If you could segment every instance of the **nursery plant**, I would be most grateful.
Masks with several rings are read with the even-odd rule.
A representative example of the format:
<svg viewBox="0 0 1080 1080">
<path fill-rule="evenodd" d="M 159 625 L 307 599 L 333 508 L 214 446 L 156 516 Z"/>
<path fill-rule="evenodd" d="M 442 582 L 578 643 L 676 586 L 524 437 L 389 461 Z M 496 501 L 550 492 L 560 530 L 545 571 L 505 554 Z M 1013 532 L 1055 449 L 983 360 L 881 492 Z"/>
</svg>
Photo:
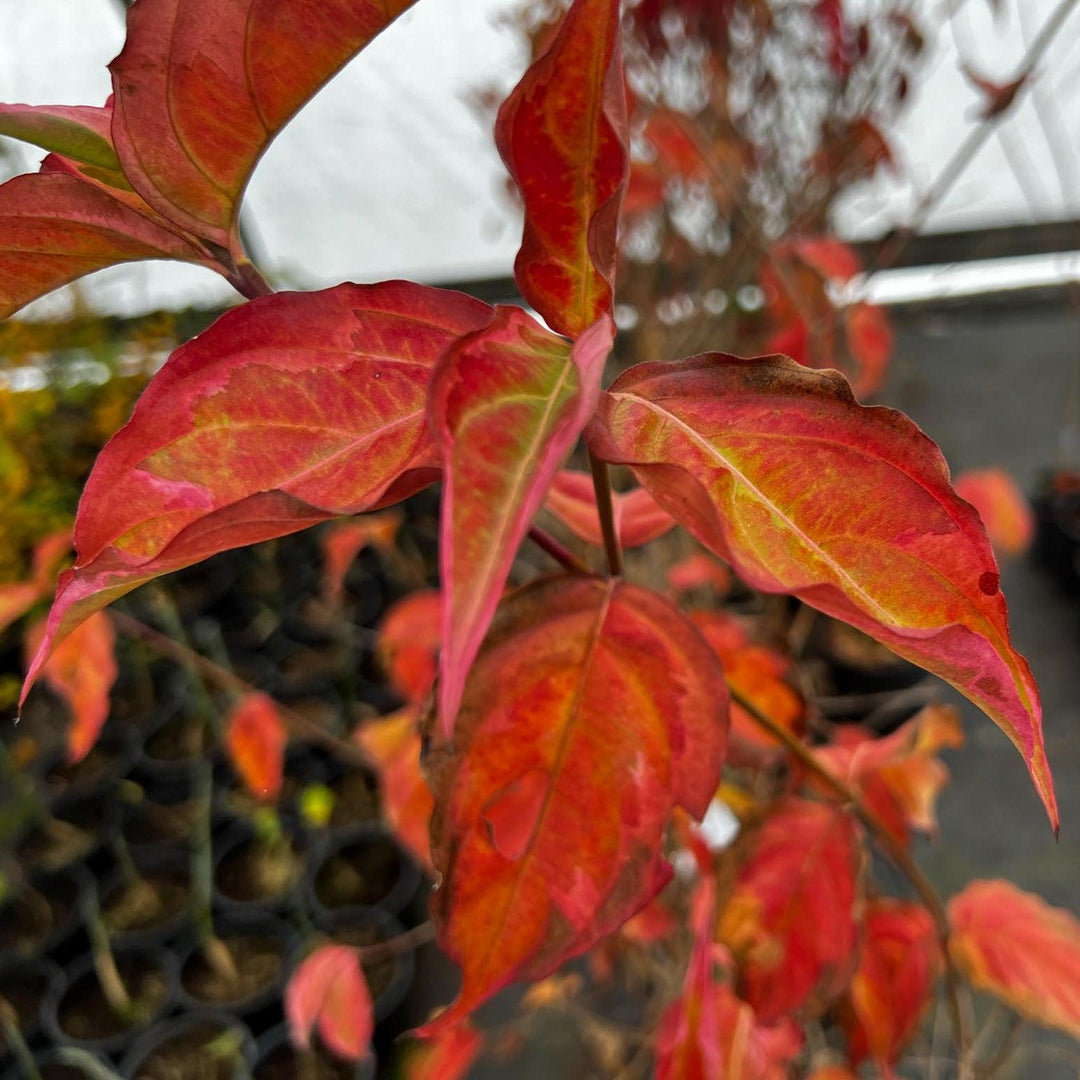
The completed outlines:
<svg viewBox="0 0 1080 1080">
<path fill-rule="evenodd" d="M 524 206 L 524 233 L 514 275 L 529 309 L 488 305 L 460 293 L 401 281 L 275 294 L 245 254 L 238 227 L 243 188 L 275 133 L 327 79 L 409 6 L 408 0 L 134 0 L 105 107 L 0 106 L 0 130 L 48 149 L 41 171 L 0 186 L 0 306 L 4 315 L 77 276 L 124 260 L 174 257 L 218 271 L 248 300 L 171 355 L 95 463 L 74 521 L 75 565 L 63 573 L 22 694 L 110 603 L 143 584 L 224 551 L 387 506 L 441 483 L 440 584 L 436 632 L 425 637 L 439 677 L 415 688 L 423 735 L 404 727 L 392 753 L 423 757 L 431 803 L 432 910 L 440 946 L 462 969 L 460 996 L 422 1028 L 447 1078 L 477 1052 L 469 1014 L 510 982 L 543 980 L 640 916 L 662 922 L 650 903 L 672 877 L 667 836 L 692 855 L 688 968 L 655 1033 L 657 1075 L 777 1077 L 804 1053 L 800 1023 L 843 1005 L 850 1064 L 871 1058 L 888 1071 L 903 1052 L 943 971 L 962 1077 L 976 1068 L 963 979 L 1039 1021 L 1080 1032 L 1080 925 L 1004 882 L 974 883 L 945 908 L 910 858 L 910 831 L 932 821 L 933 749 L 950 740 L 948 720 L 932 712 L 888 742 L 849 738 L 816 750 L 734 675 L 732 629 L 628 578 L 622 551 L 680 526 L 757 592 L 785 594 L 862 632 L 966 694 L 1015 744 L 1055 830 L 1059 819 L 1029 664 L 1012 646 L 996 560 L 977 511 L 954 491 L 938 447 L 900 412 L 858 404 L 844 375 L 777 355 L 742 357 L 717 352 L 639 363 L 604 384 L 613 349 L 620 210 L 630 166 L 619 0 L 577 0 L 499 111 L 494 137 Z M 372 1029 L 357 951 L 335 944 L 314 952 L 296 973 L 286 1004 L 300 1042 L 316 1024 L 331 1049 L 362 1056 Z M 689 822 L 703 818 L 721 787 L 731 721 L 733 753 L 751 728 L 766 745 L 773 795 L 745 813 L 744 835 L 721 864 Z M 283 741 L 263 702 L 249 702 L 229 726 L 234 754 L 271 785 Z M 533 521 L 542 504 L 562 514 L 604 547 L 607 571 L 598 575 Z M 916 902 L 869 895 L 864 867 L 872 841 L 911 878 Z M 561 565 L 558 572 L 504 592 L 518 548 L 530 538 Z M 559 472 L 583 440 L 589 473 Z M 613 492 L 614 466 L 627 468 L 639 487 Z M 828 20 L 843 20 L 839 4 L 821 3 Z"/>
</svg>

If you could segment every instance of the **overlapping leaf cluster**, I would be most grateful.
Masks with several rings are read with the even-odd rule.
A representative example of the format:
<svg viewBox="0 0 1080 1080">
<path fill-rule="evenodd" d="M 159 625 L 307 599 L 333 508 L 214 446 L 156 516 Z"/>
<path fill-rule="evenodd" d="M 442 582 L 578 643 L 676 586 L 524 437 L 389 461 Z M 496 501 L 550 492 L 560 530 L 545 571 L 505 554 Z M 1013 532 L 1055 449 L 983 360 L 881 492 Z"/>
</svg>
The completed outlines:
<svg viewBox="0 0 1080 1080">
<path fill-rule="evenodd" d="M 7 312 L 75 276 L 124 259 L 172 256 L 217 269 L 252 299 L 173 354 L 97 461 L 75 521 L 76 564 L 62 579 L 26 687 L 97 612 L 138 585 L 224 550 L 393 504 L 438 479 L 442 484 L 437 723 L 429 765 L 434 807 L 429 854 L 441 880 L 433 905 L 441 943 L 465 973 L 460 999 L 427 1028 L 440 1033 L 512 980 L 542 978 L 628 921 L 670 878 L 662 841 L 672 814 L 703 817 L 720 783 L 727 738 L 729 681 L 738 688 L 746 643 L 718 651 L 705 628 L 662 596 L 621 579 L 619 549 L 681 525 L 756 590 L 789 594 L 856 627 L 955 686 L 983 709 L 1018 747 L 1054 825 L 1058 821 L 1032 673 L 1011 644 L 996 562 L 976 511 L 954 493 L 940 451 L 902 414 L 858 404 L 844 378 L 777 355 L 747 359 L 716 352 L 636 366 L 601 388 L 612 345 L 617 233 L 629 162 L 618 0 L 574 0 L 553 39 L 502 106 L 495 138 L 524 203 L 525 228 L 515 276 L 533 314 L 406 282 L 340 286 L 317 293 L 268 295 L 238 241 L 239 200 L 258 156 L 299 105 L 409 4 L 356 0 L 300 6 L 284 0 L 135 0 L 124 50 L 112 67 L 115 95 L 103 109 L 6 107 L 0 128 L 51 150 L 41 173 L 0 186 L 0 287 Z M 850 989 L 851 1046 L 888 1066 L 916 1022 L 938 966 L 938 941 L 924 911 L 880 901 L 861 911 L 862 824 L 828 799 L 793 790 L 751 831 L 723 910 L 705 884 L 695 907 L 696 942 L 684 994 L 662 1026 L 661 1073 L 711 1076 L 724 1056 L 761 1063 L 742 1075 L 771 1076 L 798 1047 L 789 1017 L 815 1013 Z M 544 500 L 581 535 L 606 543 L 610 576 L 567 571 L 503 596 L 512 562 Z M 354 1050 L 356 1032 L 328 1020 L 355 981 L 355 958 L 336 953 L 315 958 L 297 1021 Z M 230 735 L 262 784 L 273 784 L 273 768 L 258 760 L 267 702 L 249 701 Z M 893 797 L 900 832 L 919 823 L 882 771 L 919 754 L 907 745 L 849 777 Z M 1000 977 L 997 955 L 962 937 L 956 955 L 987 983 Z M 582 474 L 558 472 L 582 437 L 593 465 L 593 496 Z M 420 741 L 406 725 L 380 745 L 388 760 L 416 752 Z M 627 466 L 641 488 L 612 502 L 607 466 Z M 759 672 L 741 699 L 745 723 L 770 696 Z M 697 1057 L 677 1045 L 688 1037 L 703 1044 Z"/>
</svg>

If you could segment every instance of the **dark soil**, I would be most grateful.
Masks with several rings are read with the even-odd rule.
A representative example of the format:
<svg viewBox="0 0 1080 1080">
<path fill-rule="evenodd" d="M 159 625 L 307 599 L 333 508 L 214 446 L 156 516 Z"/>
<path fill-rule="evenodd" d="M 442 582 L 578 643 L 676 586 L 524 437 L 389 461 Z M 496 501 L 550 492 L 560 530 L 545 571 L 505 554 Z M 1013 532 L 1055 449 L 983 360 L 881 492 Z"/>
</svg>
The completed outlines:
<svg viewBox="0 0 1080 1080">
<path fill-rule="evenodd" d="M 62 793 L 70 788 L 89 788 L 114 775 L 117 770 L 122 757 L 122 750 L 118 747 L 99 743 L 93 747 L 85 757 L 76 763 L 60 762 L 50 769 L 46 777 L 46 783 L 56 793 Z"/>
<path fill-rule="evenodd" d="M 53 910 L 45 896 L 31 886 L 25 886 L 11 901 L 0 910 L 0 954 L 30 955 L 36 951 L 55 926 Z"/>
<path fill-rule="evenodd" d="M 89 854 L 97 845 L 99 831 L 105 819 L 104 808 L 99 800 L 79 803 L 68 812 L 47 819 L 35 827 L 19 846 L 17 854 L 18 862 L 25 873 L 58 870 L 70 865 Z"/>
<path fill-rule="evenodd" d="M 108 895 L 102 904 L 102 920 L 110 932 L 120 932 L 149 929 L 171 920 L 187 907 L 191 891 L 190 880 L 181 869 L 169 869 L 149 872 Z"/>
<path fill-rule="evenodd" d="M 42 1002 L 48 990 L 48 979 L 44 972 L 20 968 L 0 975 L 0 998 L 13 1008 L 17 1016 L 19 1029 L 25 1032 L 35 1027 Z M 4 1040 L 0 1035 L 0 1046 L 4 1046 Z"/>
<path fill-rule="evenodd" d="M 287 1043 L 276 1048 L 253 1069 L 253 1080 L 351 1080 L 355 1075 L 355 1066 L 342 1062 L 319 1050 L 298 1051 Z"/>
<path fill-rule="evenodd" d="M 318 870 L 315 882 L 315 893 L 321 903 L 328 908 L 358 905 L 373 905 L 386 896 L 400 876 L 401 870 L 400 854 L 395 844 L 388 839 L 376 837 L 345 845 L 326 859 Z"/>
<path fill-rule="evenodd" d="M 114 1011 L 106 999 L 94 970 L 87 973 L 68 989 L 61 1002 L 58 1019 L 61 1029 L 71 1038 L 82 1040 L 105 1039 L 134 1027 L 143 1026 L 158 1013 L 168 994 L 168 980 L 150 958 L 136 955 L 125 955 L 116 958 L 118 972 L 131 1000 L 131 1015 L 121 1015 Z"/>
<path fill-rule="evenodd" d="M 377 783 L 375 777 L 361 769 L 348 769 L 339 776 L 330 780 L 327 785 L 334 794 L 334 804 L 329 823 L 333 828 L 346 827 L 377 819 L 379 815 Z"/>
<path fill-rule="evenodd" d="M 233 1033 L 228 1029 L 212 1024 L 201 1024 L 173 1036 L 149 1053 L 133 1074 L 133 1080 L 234 1080 L 236 1059 L 234 1050 L 231 1054 Z"/>
<path fill-rule="evenodd" d="M 216 883 L 221 892 L 233 900 L 242 901 L 267 900 L 284 894 L 298 881 L 303 869 L 303 860 L 296 848 L 295 841 L 287 838 L 272 845 L 253 837 L 230 850 L 221 860 L 216 870 Z"/>
<path fill-rule="evenodd" d="M 226 978 L 209 962 L 202 951 L 194 952 L 184 967 L 181 976 L 184 987 L 191 996 L 207 1004 L 224 1007 L 249 1000 L 277 978 L 282 968 L 284 943 L 278 938 L 266 935 L 250 934 L 221 939 L 221 944 L 227 949 L 238 974 L 235 979 Z"/>
<path fill-rule="evenodd" d="M 124 829 L 126 839 L 131 844 L 167 847 L 188 839 L 192 832 L 200 810 L 196 801 L 190 801 L 167 805 L 147 801 L 139 806 Z"/>
<path fill-rule="evenodd" d="M 145 752 L 147 757 L 162 762 L 180 762 L 197 759 L 209 755 L 214 747 L 214 736 L 205 723 L 184 715 L 180 715 L 167 721 L 146 741 Z"/>
</svg>

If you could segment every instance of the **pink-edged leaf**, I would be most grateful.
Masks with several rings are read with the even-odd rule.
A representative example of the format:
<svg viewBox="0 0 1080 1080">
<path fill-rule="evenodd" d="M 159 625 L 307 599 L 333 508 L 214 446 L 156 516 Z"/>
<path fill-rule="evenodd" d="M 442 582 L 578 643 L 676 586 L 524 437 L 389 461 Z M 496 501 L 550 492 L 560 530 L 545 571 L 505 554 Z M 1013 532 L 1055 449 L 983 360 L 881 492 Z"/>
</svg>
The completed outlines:
<svg viewBox="0 0 1080 1080">
<path fill-rule="evenodd" d="M 30 143 L 45 150 L 91 166 L 116 171 L 121 167 L 113 147 L 110 134 L 112 113 L 109 107 L 71 106 L 34 106 L 19 104 L 0 104 L 0 135 L 6 136 Z"/>
<path fill-rule="evenodd" d="M 645 363 L 623 374 L 603 396 L 588 435 L 592 450 L 605 460 L 630 465 L 661 506 L 710 549 L 730 563 L 743 581 L 763 591 L 792 593 L 810 605 L 858 627 L 904 657 L 945 679 L 986 712 L 1018 746 L 1055 829 L 1058 819 L 1051 775 L 1045 755 L 1038 690 L 1025 659 L 1012 647 L 996 561 L 976 511 L 954 493 L 941 452 L 906 416 L 891 409 L 860 407 L 840 373 L 807 369 L 784 357 L 739 358 L 722 354 L 708 354 L 669 364 Z"/>
<path fill-rule="evenodd" d="M 309 955 L 294 971 L 287 986 L 284 1005 L 292 1042 L 299 1048 L 308 1048 L 312 1031 L 316 1028 L 323 1042 L 331 1052 L 347 1060 L 357 1060 L 369 1056 L 371 1037 L 374 1029 L 372 1004 L 366 980 L 355 949 L 340 945 L 326 945 Z"/>
<path fill-rule="evenodd" d="M 153 214 L 144 213 L 85 178 L 68 171 L 45 171 L 15 177 L 0 186 L 0 318 L 5 318 L 34 299 L 81 276 L 118 263 L 149 259 L 174 259 L 216 268 L 209 255 L 192 241 L 166 227 Z"/>
<path fill-rule="evenodd" d="M 582 472 L 563 470 L 557 474 L 548 492 L 546 506 L 576 535 L 588 543 L 601 546 L 604 542 L 596 502 L 595 490 L 591 476 Z M 652 496 L 642 487 L 626 493 L 614 493 L 612 498 L 615 527 L 622 547 L 631 548 L 645 545 L 673 528 L 675 523 L 669 514 L 658 506 Z"/>
<path fill-rule="evenodd" d="M 81 624 L 55 651 L 41 670 L 42 679 L 66 702 L 71 714 L 71 722 L 66 739 L 68 759 L 73 762 L 82 760 L 94 745 L 110 711 L 110 692 L 118 673 L 115 655 L 115 634 L 111 621 L 105 613 L 98 613 Z M 47 630 L 43 619 L 27 632 L 26 643 L 28 653 L 33 653 Z"/>
<path fill-rule="evenodd" d="M 488 627 L 518 547 L 554 476 L 595 408 L 602 371 L 614 337 L 614 326 L 606 316 L 589 329 L 574 346 L 546 330 L 520 308 L 499 308 L 489 326 L 456 342 L 442 360 L 431 385 L 431 427 L 441 444 L 444 470 L 440 560 L 443 591 L 443 648 L 440 665 L 439 720 L 444 736 L 451 732 L 466 674 Z"/>
<path fill-rule="evenodd" d="M 496 125 L 496 141 L 506 166 L 520 189 L 525 211 L 524 236 L 514 268 L 520 292 L 554 330 L 575 338 L 612 309 L 620 203 L 628 172 L 626 109 L 619 32 L 620 0 L 574 0 L 548 50 L 532 65 L 501 108 Z"/>
<path fill-rule="evenodd" d="M 1029 503 L 1008 472 L 1000 468 L 990 468 L 983 470 L 971 470 L 960 475 L 955 482 L 956 493 L 976 507 L 992 543 L 1000 554 L 1014 556 L 1022 554 L 1031 544 L 1035 531 L 1034 517 Z"/>
<path fill-rule="evenodd" d="M 948 948 L 955 964 L 976 987 L 997 996 L 1030 1020 L 1060 1029 L 1080 1039 L 1080 922 L 1072 912 L 1046 904 L 1044 900 L 1003 880 L 974 881 L 950 901 L 947 911 L 951 930 Z"/>
<path fill-rule="evenodd" d="M 338 523 L 329 527 L 323 532 L 321 540 L 324 562 L 324 592 L 331 601 L 340 602 L 343 593 L 346 575 L 359 553 L 371 544 L 384 551 L 391 549 L 401 523 L 400 515 L 392 512 Z"/>
<path fill-rule="evenodd" d="M 243 696 L 230 712 L 226 721 L 226 733 L 225 742 L 233 765 L 251 795 L 259 801 L 273 802 L 281 791 L 287 733 L 277 705 L 270 697 L 261 693 L 250 693 Z"/>
<path fill-rule="evenodd" d="M 676 805 L 700 819 L 717 788 L 726 742 L 727 692 L 719 662 L 691 623 L 661 596 L 618 581 L 567 575 L 542 579 L 505 598 L 468 678 L 452 745 L 437 747 L 427 762 L 437 805 L 432 825 L 432 856 L 442 882 L 431 903 L 441 946 L 464 970 L 460 998 L 427 1028 L 430 1033 L 450 1024 L 511 981 L 542 978 L 620 926 L 655 895 L 671 874 L 662 852 L 663 828 Z"/>
<path fill-rule="evenodd" d="M 435 363 L 450 341 L 487 323 L 491 308 L 461 294 L 400 282 L 369 286 L 344 285 L 316 293 L 279 294 L 254 301 L 226 314 L 207 331 L 176 351 L 144 391 L 129 422 L 102 450 L 85 489 L 75 526 L 77 564 L 61 576 L 45 639 L 28 676 L 27 687 L 57 641 L 91 613 L 144 582 L 227 549 L 290 533 L 329 518 L 377 508 L 414 492 L 437 476 L 438 451 L 426 428 L 427 388 Z"/>
<path fill-rule="evenodd" d="M 113 140 L 127 178 L 152 207 L 184 229 L 238 254 L 237 227 L 240 198 L 256 163 L 275 135 L 307 100 L 349 60 L 415 0 L 322 0 L 316 3 L 287 0 L 137 0 L 128 13 L 126 43 L 111 65 L 114 93 Z"/>
</svg>

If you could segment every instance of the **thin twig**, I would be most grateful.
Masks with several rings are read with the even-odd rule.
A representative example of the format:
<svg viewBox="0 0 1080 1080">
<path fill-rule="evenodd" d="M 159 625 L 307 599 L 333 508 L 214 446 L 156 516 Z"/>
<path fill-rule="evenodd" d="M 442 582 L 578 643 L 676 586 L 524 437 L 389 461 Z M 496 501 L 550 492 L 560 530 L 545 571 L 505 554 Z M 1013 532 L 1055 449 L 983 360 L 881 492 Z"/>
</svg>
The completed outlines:
<svg viewBox="0 0 1080 1080">
<path fill-rule="evenodd" d="M 144 642 L 160 654 L 181 664 L 194 668 L 206 679 L 227 690 L 240 694 L 259 692 L 255 686 L 186 646 L 127 614 L 113 610 L 111 616 L 115 626 L 123 632 Z M 360 748 L 348 740 L 340 738 L 302 714 L 278 702 L 279 711 L 293 733 L 329 748 L 354 763 L 368 764 L 368 760 Z"/>
<path fill-rule="evenodd" d="M 897 840 L 877 815 L 864 802 L 858 793 L 821 763 L 807 746 L 789 730 L 765 714 L 748 698 L 729 683 L 732 699 L 762 728 L 785 747 L 807 771 L 811 773 L 852 809 L 873 836 L 878 845 L 909 881 L 934 920 L 945 966 L 946 994 L 960 1058 L 960 1080 L 973 1080 L 970 1061 L 971 1039 L 964 1009 L 960 1006 L 962 979 L 952 962 L 948 947 L 950 930 L 945 907 L 935 888 L 909 853 Z"/>
<path fill-rule="evenodd" d="M 559 541 L 545 530 L 538 526 L 532 525 L 527 536 L 543 550 L 570 572 L 576 574 L 589 576 L 593 573 L 588 566 L 571 552 Z"/>
<path fill-rule="evenodd" d="M 991 112 L 981 123 L 971 130 L 918 203 L 907 226 L 898 230 L 878 251 L 867 270 L 863 279 L 864 286 L 873 274 L 892 265 L 913 238 L 923 227 L 930 213 L 944 197 L 1009 111 L 1005 109 L 999 112 Z M 1021 92 L 1065 21 L 1075 8 L 1080 0 L 1062 0 L 1031 45 L 1021 65 L 1017 80 L 1021 82 Z"/>
<path fill-rule="evenodd" d="M 397 936 L 357 949 L 360 959 L 369 962 L 392 958 L 414 950 L 434 940 L 435 936 L 435 925 L 430 919 Z"/>
<path fill-rule="evenodd" d="M 615 524 L 612 491 L 607 463 L 595 457 L 590 450 L 588 454 L 595 492 L 598 511 L 610 575 L 616 577 L 622 576 L 623 572 L 622 552 Z"/>
</svg>

